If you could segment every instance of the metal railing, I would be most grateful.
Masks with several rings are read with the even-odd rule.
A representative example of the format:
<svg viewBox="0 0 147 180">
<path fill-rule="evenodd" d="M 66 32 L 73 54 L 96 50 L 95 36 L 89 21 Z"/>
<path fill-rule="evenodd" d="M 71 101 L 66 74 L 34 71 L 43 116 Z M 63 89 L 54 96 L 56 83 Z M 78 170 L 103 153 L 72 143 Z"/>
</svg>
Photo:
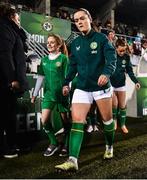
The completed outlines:
<svg viewBox="0 0 147 180">
<path fill-rule="evenodd" d="M 39 58 L 43 58 L 41 57 L 48 55 L 48 50 L 42 45 L 36 41 L 34 39 L 30 33 L 28 33 L 23 27 L 23 29 L 25 32 L 28 38 L 27 40 L 27 44 L 29 49 L 30 50 L 37 54 Z"/>
<path fill-rule="evenodd" d="M 79 36 L 79 33 L 72 31 L 70 36 L 68 38 L 65 43 L 66 43 L 67 47 L 70 43 L 71 45 L 71 42 Z"/>
</svg>

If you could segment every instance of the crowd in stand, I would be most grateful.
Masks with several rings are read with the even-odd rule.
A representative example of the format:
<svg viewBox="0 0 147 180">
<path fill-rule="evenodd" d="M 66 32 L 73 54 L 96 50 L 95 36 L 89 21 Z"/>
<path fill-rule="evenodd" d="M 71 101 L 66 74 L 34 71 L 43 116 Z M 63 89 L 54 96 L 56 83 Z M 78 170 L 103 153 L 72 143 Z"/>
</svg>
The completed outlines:
<svg viewBox="0 0 147 180">
<path fill-rule="evenodd" d="M 68 20 L 71 20 L 70 13 L 69 15 L 68 11 L 62 10 L 58 11 L 56 11 L 55 17 Z"/>
<path fill-rule="evenodd" d="M 98 30 L 105 29 L 112 30 L 112 28 L 115 32 L 115 34 L 119 34 L 128 36 L 133 37 L 140 37 L 141 39 L 144 38 L 144 34 L 140 33 L 139 27 L 137 26 L 133 26 L 125 24 L 120 22 L 116 22 L 113 28 L 112 27 L 111 20 L 109 19 L 105 21 L 107 22 L 101 22 L 98 18 L 94 20 L 94 21 L 98 29 Z M 73 14 L 67 10 L 63 9 L 59 7 L 52 7 L 51 16 L 52 16 L 63 19 L 68 20 L 70 20 L 72 23 L 72 31 L 77 30 L 74 25 L 73 20 Z M 32 12 L 38 12 L 32 7 L 28 6 L 24 4 L 22 5 L 11 5 L 14 6 L 18 11 L 20 10 Z"/>
</svg>

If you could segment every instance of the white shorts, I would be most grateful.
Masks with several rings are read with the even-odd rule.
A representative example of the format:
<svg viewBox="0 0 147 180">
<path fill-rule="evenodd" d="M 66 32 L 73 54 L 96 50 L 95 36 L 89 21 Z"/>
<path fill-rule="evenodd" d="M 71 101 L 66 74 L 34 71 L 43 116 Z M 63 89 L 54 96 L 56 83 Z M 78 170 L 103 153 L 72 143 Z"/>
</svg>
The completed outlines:
<svg viewBox="0 0 147 180">
<path fill-rule="evenodd" d="M 126 86 L 124 86 L 117 88 L 113 87 L 113 91 L 126 91 Z"/>
<path fill-rule="evenodd" d="M 109 88 L 104 90 L 98 91 L 89 92 L 78 89 L 75 89 L 72 100 L 72 103 L 85 103 L 92 104 L 94 99 L 95 101 L 101 99 L 105 98 L 109 98 L 112 97 L 112 88 Z"/>
</svg>

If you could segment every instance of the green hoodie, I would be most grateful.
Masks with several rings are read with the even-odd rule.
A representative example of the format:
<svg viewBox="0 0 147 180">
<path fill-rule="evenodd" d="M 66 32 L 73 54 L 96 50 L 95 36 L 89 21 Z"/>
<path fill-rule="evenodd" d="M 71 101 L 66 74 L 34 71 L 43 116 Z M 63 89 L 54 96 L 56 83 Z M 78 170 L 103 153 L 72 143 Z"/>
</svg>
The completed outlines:
<svg viewBox="0 0 147 180">
<path fill-rule="evenodd" d="M 116 59 L 116 55 L 115 50 L 111 43 L 110 43 L 105 35 L 101 33 L 95 32 L 91 30 L 88 35 L 81 35 L 74 40 L 71 45 L 71 54 L 69 58 L 70 65 L 69 63 L 68 73 L 66 77 L 64 85 L 69 85 L 69 82 L 73 80 L 76 74 L 78 74 L 77 79 L 77 84 L 76 88 L 79 89 L 86 91 L 97 91 L 106 89 L 111 86 L 110 85 L 110 81 L 105 85 L 101 87 L 97 84 L 99 76 L 103 74 L 104 75 L 105 75 L 109 78 L 113 73 L 115 69 Z"/>
</svg>

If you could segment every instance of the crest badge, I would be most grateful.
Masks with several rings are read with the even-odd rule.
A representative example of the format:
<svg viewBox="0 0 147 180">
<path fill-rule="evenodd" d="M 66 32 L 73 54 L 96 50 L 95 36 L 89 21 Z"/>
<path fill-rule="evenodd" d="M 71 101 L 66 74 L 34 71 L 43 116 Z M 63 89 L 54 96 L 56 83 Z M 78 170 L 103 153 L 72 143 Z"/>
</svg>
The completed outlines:
<svg viewBox="0 0 147 180">
<path fill-rule="evenodd" d="M 97 46 L 97 42 L 93 42 L 90 44 L 90 48 L 94 50 L 95 49 L 96 49 L 98 45 Z"/>
<path fill-rule="evenodd" d="M 53 29 L 53 25 L 49 22 L 44 22 L 43 25 L 42 25 L 44 30 L 48 32 L 52 30 Z"/>
<path fill-rule="evenodd" d="M 56 62 L 56 66 L 59 67 L 61 66 L 61 62 Z"/>
<path fill-rule="evenodd" d="M 126 60 L 125 59 L 123 60 L 122 61 L 123 66 L 125 63 L 126 65 Z"/>
</svg>

